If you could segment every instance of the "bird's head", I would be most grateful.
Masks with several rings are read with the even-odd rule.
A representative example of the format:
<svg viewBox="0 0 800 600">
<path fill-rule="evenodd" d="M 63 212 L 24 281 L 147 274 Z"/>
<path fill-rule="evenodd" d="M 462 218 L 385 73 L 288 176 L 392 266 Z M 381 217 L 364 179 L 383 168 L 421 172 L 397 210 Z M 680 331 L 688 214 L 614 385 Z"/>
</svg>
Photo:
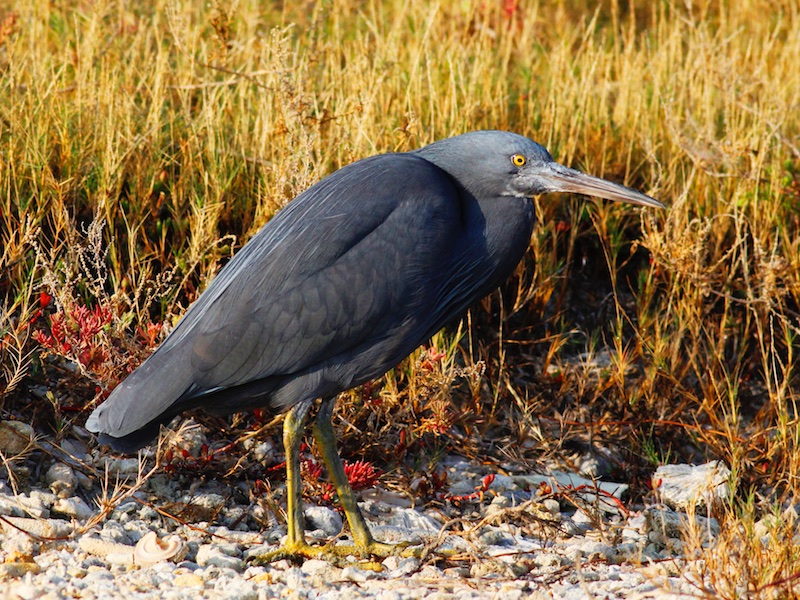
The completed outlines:
<svg viewBox="0 0 800 600">
<path fill-rule="evenodd" d="M 446 171 L 466 189 L 479 197 L 511 196 L 528 198 L 548 192 L 576 193 L 643 206 L 664 208 L 663 204 L 646 195 L 621 185 L 571 169 L 556 162 L 544 147 L 523 136 L 504 131 L 477 131 L 438 141 L 415 152 Z"/>
</svg>

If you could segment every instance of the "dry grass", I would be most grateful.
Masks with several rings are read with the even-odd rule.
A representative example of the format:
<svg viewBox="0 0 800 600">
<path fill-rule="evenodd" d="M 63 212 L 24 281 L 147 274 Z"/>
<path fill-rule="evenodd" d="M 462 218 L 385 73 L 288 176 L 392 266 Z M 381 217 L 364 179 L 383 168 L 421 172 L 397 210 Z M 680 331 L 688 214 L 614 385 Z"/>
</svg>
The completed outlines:
<svg viewBox="0 0 800 600">
<path fill-rule="evenodd" d="M 75 375 L 53 374 L 57 364 L 41 360 L 31 332 L 84 307 L 110 309 L 113 318 L 88 341 L 98 356 L 66 351 L 102 388 L 111 385 L 158 341 L 157 323 L 173 324 L 236 248 L 297 193 L 342 164 L 379 152 L 407 150 L 469 129 L 511 129 L 544 143 L 558 160 L 635 187 L 670 204 L 670 212 L 637 214 L 626 207 L 547 196 L 537 203 L 540 222 L 517 277 L 471 312 L 463 332 L 438 336 L 434 346 L 445 358 L 422 350 L 373 387 L 352 392 L 343 403 L 342 432 L 348 453 L 372 458 L 400 442 L 423 470 L 447 448 L 486 456 L 490 439 L 495 461 L 526 460 L 593 439 L 616 450 L 622 475 L 635 483 L 657 461 L 721 458 L 734 469 L 738 489 L 757 498 L 730 513 L 736 523 L 796 500 L 800 487 L 800 441 L 797 339 L 800 331 L 800 8 L 795 0 L 593 3 L 578 0 L 430 3 L 422 0 L 268 4 L 245 0 L 229 3 L 87 1 L 81 2 L 0 2 L 0 358 L 3 414 L 24 414 L 58 430 L 59 409 L 93 405 L 92 386 L 74 387 Z M 611 350 L 612 364 L 598 377 L 545 375 L 573 355 Z M 30 408 L 28 384 L 45 381 L 57 390 L 50 405 Z M 752 545 L 766 560 L 783 554 L 762 549 L 791 545 L 791 530 L 776 528 L 773 546 Z M 724 595 L 776 589 L 759 578 L 757 583 L 733 585 Z M 733 533 L 719 547 L 740 543 Z"/>
</svg>

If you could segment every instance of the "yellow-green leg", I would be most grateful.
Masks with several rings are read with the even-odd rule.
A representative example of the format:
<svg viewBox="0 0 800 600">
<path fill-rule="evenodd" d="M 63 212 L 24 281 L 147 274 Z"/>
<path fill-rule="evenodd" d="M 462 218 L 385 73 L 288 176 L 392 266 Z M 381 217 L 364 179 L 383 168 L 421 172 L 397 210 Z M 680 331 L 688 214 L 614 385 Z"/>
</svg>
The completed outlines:
<svg viewBox="0 0 800 600">
<path fill-rule="evenodd" d="M 346 546 L 337 546 L 330 549 L 335 553 L 341 555 L 355 554 L 364 557 L 373 556 L 384 557 L 394 554 L 414 555 L 420 553 L 404 550 L 408 544 L 397 546 L 378 542 L 374 539 L 364 518 L 357 504 L 357 500 L 344 470 L 343 464 L 336 448 L 336 442 L 331 420 L 334 403 L 334 399 L 323 399 L 313 427 L 313 434 L 331 480 L 336 490 L 350 527 L 354 542 L 354 547 Z"/>
<path fill-rule="evenodd" d="M 300 469 L 300 449 L 308 411 L 311 405 L 311 401 L 302 402 L 291 409 L 284 420 L 283 431 L 283 438 L 285 451 L 287 500 L 287 540 L 285 546 L 288 550 L 306 547 L 304 532 L 304 514 L 302 504 L 302 477 Z"/>
<path fill-rule="evenodd" d="M 358 555 L 365 558 L 371 556 L 385 557 L 395 553 L 407 556 L 420 555 L 420 550 L 404 550 L 405 546 L 395 546 L 378 542 L 374 539 L 360 510 L 337 451 L 334 433 L 331 421 L 334 398 L 323 400 L 313 428 L 313 433 L 346 515 L 354 540 L 354 545 L 314 547 L 307 545 L 304 534 L 304 515 L 302 507 L 302 483 L 300 469 L 300 448 L 306 420 L 312 401 L 305 401 L 297 404 L 288 412 L 283 424 L 283 437 L 286 459 L 287 517 L 287 540 L 279 549 L 254 558 L 254 564 L 264 564 L 283 559 L 296 561 L 305 558 L 322 558 L 338 564 L 344 556 Z"/>
<path fill-rule="evenodd" d="M 278 550 L 256 557 L 253 562 L 257 564 L 264 564 L 283 559 L 296 560 L 303 558 L 309 558 L 318 554 L 319 550 L 311 547 L 306 543 L 304 533 L 304 515 L 302 505 L 302 481 L 300 469 L 300 449 L 307 416 L 313 401 L 304 401 L 294 406 L 286 415 L 283 425 L 283 439 L 285 451 L 287 503 L 287 540 Z"/>
</svg>

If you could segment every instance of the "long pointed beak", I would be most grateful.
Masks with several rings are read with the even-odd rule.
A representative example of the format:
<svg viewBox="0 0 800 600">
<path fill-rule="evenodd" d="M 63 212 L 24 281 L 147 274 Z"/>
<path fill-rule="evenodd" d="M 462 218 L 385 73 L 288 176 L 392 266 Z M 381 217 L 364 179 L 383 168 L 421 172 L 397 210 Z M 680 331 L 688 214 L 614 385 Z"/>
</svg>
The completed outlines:
<svg viewBox="0 0 800 600">
<path fill-rule="evenodd" d="M 641 206 L 660 208 L 666 208 L 666 206 L 653 198 L 629 188 L 594 176 L 589 175 L 554 162 L 548 164 L 549 169 L 539 176 L 549 192 L 560 192 L 584 194 L 609 200 L 623 202 Z"/>
</svg>

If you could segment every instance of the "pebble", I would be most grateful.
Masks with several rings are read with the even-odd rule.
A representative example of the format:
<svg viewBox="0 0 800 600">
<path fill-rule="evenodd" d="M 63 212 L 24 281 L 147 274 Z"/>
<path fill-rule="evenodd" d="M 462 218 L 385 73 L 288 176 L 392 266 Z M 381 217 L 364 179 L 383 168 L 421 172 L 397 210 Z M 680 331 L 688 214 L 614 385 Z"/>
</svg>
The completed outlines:
<svg viewBox="0 0 800 600">
<path fill-rule="evenodd" d="M 73 518 L 80 521 L 87 520 L 93 516 L 94 512 L 81 497 L 74 496 L 69 498 L 60 498 L 53 504 L 52 509 L 53 512 Z"/>
<path fill-rule="evenodd" d="M 658 467 L 652 477 L 652 484 L 662 502 L 673 508 L 683 509 L 713 505 L 718 502 L 728 499 L 730 492 L 729 482 L 731 474 L 730 469 L 720 461 L 713 461 L 700 465 L 665 465 Z"/>
<path fill-rule="evenodd" d="M 49 486 L 52 492 L 60 498 L 68 498 L 74 491 L 78 484 L 77 478 L 73 469 L 65 463 L 55 462 L 50 466 L 45 475 L 45 481 Z"/>
<path fill-rule="evenodd" d="M 249 457 L 267 467 L 269 467 L 275 463 L 275 458 L 276 454 L 275 449 L 272 443 L 268 441 L 262 441 L 255 438 L 249 438 L 242 444 L 247 451 Z"/>
<path fill-rule="evenodd" d="M 0 522 L 0 526 L 5 534 L 13 533 L 18 531 L 27 532 L 35 536 L 46 538 L 59 537 L 65 537 L 71 534 L 73 530 L 72 525 L 67 521 L 56 519 L 39 519 L 9 516 L 4 519 L 5 522 Z"/>
<path fill-rule="evenodd" d="M 350 566 L 347 566 L 341 570 L 340 576 L 343 581 L 364 582 L 370 579 L 374 579 L 378 575 L 374 571 L 366 570 Z"/>
<path fill-rule="evenodd" d="M 388 572 L 386 577 L 390 579 L 395 579 L 409 575 L 417 571 L 420 566 L 420 559 L 413 557 L 402 558 L 397 556 L 389 556 L 382 562 L 383 566 Z"/>
<path fill-rule="evenodd" d="M 395 555 L 383 560 L 377 572 L 355 560 L 342 568 L 324 560 L 308 559 L 298 566 L 283 560 L 263 567 L 249 566 L 249 558 L 273 550 L 286 533 L 283 524 L 262 530 L 253 520 L 246 494 L 233 493 L 218 482 L 154 476 L 138 493 L 115 507 L 107 519 L 89 533 L 71 537 L 76 527 L 66 519 L 82 524 L 96 513 L 90 506 L 91 499 L 100 495 L 97 481 L 90 481 L 90 490 L 80 481 L 78 464 L 53 451 L 63 462 L 56 462 L 29 484 L 34 487 L 16 495 L 0 482 L 0 513 L 13 524 L 43 537 L 59 537 L 58 542 L 41 541 L 0 522 L 0 596 L 12 598 L 154 598 L 172 600 L 285 598 L 292 600 L 354 600 L 358 598 L 459 600 L 488 599 L 617 597 L 653 595 L 654 586 L 634 565 L 645 559 L 673 558 L 683 550 L 680 531 L 688 519 L 682 512 L 661 504 L 622 517 L 617 511 L 587 505 L 577 511 L 552 499 L 542 500 L 543 508 L 560 525 L 546 534 L 510 509 L 531 498 L 543 476 L 553 485 L 582 485 L 579 475 L 496 475 L 484 498 L 467 504 L 467 511 L 453 505 L 422 511 L 410 507 L 409 498 L 377 488 L 364 494 L 363 511 L 374 533 L 381 541 L 400 542 L 437 540 L 448 518 L 466 517 L 471 522 L 444 530 L 449 534 L 439 548 L 472 558 L 465 562 L 429 561 Z M 163 543 L 175 536 L 189 553 L 144 567 L 133 561 L 133 547 L 151 531 Z M 490 471 L 485 465 L 474 465 L 460 458 L 448 458 L 443 466 L 451 479 L 471 494 Z M 305 512 L 307 527 L 330 539 L 342 531 L 342 514 L 329 507 L 307 506 Z M 139 460 L 88 456 L 82 444 L 76 443 L 68 453 L 123 477 L 138 472 Z M 210 520 L 185 525 L 162 516 L 154 507 L 160 502 L 190 503 Z M 620 530 L 619 545 L 607 544 L 595 529 L 601 521 Z M 669 590 L 686 591 L 679 572 L 663 576 Z M 712 533 L 720 527 L 713 519 L 697 520 L 693 524 Z M 623 486 L 604 482 L 605 490 L 619 493 Z M 474 533 L 471 529 L 488 515 L 493 516 Z M 271 449 L 258 444 L 252 447 L 267 454 Z M 538 582 L 557 577 L 543 588 Z"/>
<path fill-rule="evenodd" d="M 551 515 L 555 516 L 559 516 L 561 511 L 560 504 L 558 501 L 552 498 L 547 498 L 542 503 L 544 507 Z"/>
<path fill-rule="evenodd" d="M 321 530 L 326 537 L 333 537 L 337 535 L 341 532 L 343 525 L 343 520 L 339 513 L 329 507 L 321 506 L 305 506 L 304 513 L 307 529 L 311 531 L 316 530 Z"/>
<path fill-rule="evenodd" d="M 0 494 L 0 515 L 6 515 L 18 517 L 23 517 L 28 516 L 41 519 L 50 517 L 50 512 L 48 506 L 39 498 L 33 495 L 29 496 L 22 494 L 16 496 L 12 495 Z"/>
<path fill-rule="evenodd" d="M 204 447 L 208 448 L 208 441 L 202 426 L 190 418 L 184 421 L 179 429 L 173 432 L 165 438 L 165 448 L 173 450 L 174 453 L 179 456 L 184 452 L 195 458 L 199 457 Z"/>
<path fill-rule="evenodd" d="M 108 472 L 109 475 L 136 475 L 139 470 L 139 458 L 127 458 L 111 457 L 103 455 L 96 455 L 92 461 L 93 465 L 102 472 Z"/>
<path fill-rule="evenodd" d="M 244 572 L 245 565 L 244 561 L 237 557 L 226 554 L 217 546 L 210 544 L 204 544 L 198 548 L 195 560 L 201 567 L 212 566 L 224 569 L 231 569 L 237 572 Z"/>
<path fill-rule="evenodd" d="M 720 531 L 720 525 L 716 519 L 697 515 L 692 516 L 672 510 L 661 505 L 647 507 L 643 512 L 645 519 L 645 529 L 648 540 L 657 544 L 665 544 L 668 538 L 681 539 L 690 527 L 700 535 L 700 539 L 704 541 L 717 536 Z"/>
<path fill-rule="evenodd" d="M 20 421 L 0 420 L 0 453 L 9 458 L 17 455 L 25 451 L 30 445 L 34 438 L 34 429 L 28 424 Z"/>
</svg>

